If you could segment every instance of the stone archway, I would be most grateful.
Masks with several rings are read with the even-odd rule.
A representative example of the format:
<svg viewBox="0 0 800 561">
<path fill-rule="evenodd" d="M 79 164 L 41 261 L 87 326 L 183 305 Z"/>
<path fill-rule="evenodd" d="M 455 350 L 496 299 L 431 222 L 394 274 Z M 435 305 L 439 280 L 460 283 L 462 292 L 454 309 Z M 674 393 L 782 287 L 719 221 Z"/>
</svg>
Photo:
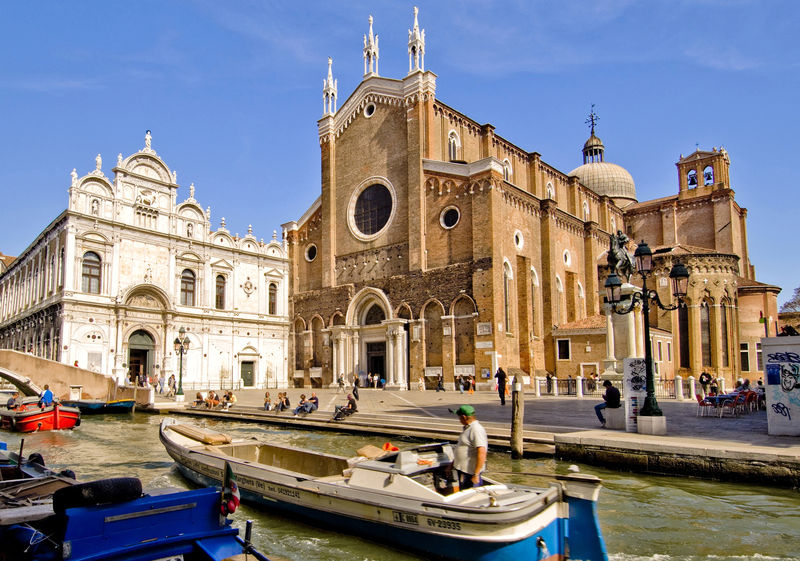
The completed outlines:
<svg viewBox="0 0 800 561">
<path fill-rule="evenodd" d="M 131 384 L 144 385 L 144 381 L 155 374 L 153 372 L 155 349 L 155 339 L 150 333 L 142 329 L 138 329 L 129 336 L 127 343 L 128 351 L 127 363 L 128 367 L 128 380 Z"/>
</svg>

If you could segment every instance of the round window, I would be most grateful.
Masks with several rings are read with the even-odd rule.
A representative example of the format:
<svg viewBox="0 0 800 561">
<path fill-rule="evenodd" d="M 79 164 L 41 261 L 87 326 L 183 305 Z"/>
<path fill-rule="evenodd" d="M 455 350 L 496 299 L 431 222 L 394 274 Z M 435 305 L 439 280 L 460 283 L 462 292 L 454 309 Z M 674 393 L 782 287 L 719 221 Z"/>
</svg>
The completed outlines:
<svg viewBox="0 0 800 561">
<path fill-rule="evenodd" d="M 446 229 L 450 229 L 456 226 L 459 221 L 460 217 L 460 213 L 457 207 L 448 207 L 441 212 L 440 219 L 440 223 L 442 227 Z"/>
<path fill-rule="evenodd" d="M 522 234 L 519 230 L 516 230 L 514 234 L 514 243 L 517 249 L 522 249 L 524 245 L 524 238 Z"/>
<path fill-rule="evenodd" d="M 376 107 L 374 103 L 369 103 L 365 108 L 364 110 L 364 114 L 367 118 L 371 117 L 374 113 L 376 109 Z"/>
<path fill-rule="evenodd" d="M 571 264 L 571 256 L 568 250 L 565 250 L 563 254 L 563 258 L 565 265 L 570 266 Z"/>
<path fill-rule="evenodd" d="M 354 223 L 356 227 L 362 235 L 372 235 L 382 230 L 389 220 L 392 210 L 392 196 L 388 188 L 381 184 L 376 183 L 363 190 L 359 195 L 356 201 L 353 216 Z"/>
<path fill-rule="evenodd" d="M 316 245 L 312 244 L 310 244 L 306 249 L 305 256 L 307 261 L 311 262 L 312 261 L 316 258 L 317 254 L 317 249 Z"/>
</svg>

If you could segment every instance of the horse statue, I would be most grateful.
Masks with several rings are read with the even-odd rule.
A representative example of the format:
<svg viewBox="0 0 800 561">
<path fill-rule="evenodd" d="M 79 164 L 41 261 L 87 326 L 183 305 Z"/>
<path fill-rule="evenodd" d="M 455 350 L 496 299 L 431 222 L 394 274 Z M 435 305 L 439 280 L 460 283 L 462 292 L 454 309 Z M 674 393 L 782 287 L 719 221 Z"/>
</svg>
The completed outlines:
<svg viewBox="0 0 800 561">
<path fill-rule="evenodd" d="M 632 256 L 625 246 L 630 239 L 619 229 L 616 235 L 610 236 L 610 247 L 608 252 L 607 261 L 612 271 L 616 273 L 625 282 L 629 282 L 631 276 L 634 272 L 634 268 Z"/>
</svg>

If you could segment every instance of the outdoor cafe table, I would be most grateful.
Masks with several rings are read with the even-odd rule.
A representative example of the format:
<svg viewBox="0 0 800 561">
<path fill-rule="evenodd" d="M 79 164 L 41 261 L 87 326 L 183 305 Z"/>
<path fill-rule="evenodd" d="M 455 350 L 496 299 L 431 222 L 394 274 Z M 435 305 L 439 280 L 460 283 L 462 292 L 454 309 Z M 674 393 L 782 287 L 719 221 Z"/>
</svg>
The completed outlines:
<svg viewBox="0 0 800 561">
<path fill-rule="evenodd" d="M 728 394 L 720 394 L 712 396 L 706 396 L 705 400 L 710 403 L 716 407 L 720 407 L 727 400 L 731 399 L 735 399 L 740 395 L 737 393 L 730 393 Z"/>
</svg>

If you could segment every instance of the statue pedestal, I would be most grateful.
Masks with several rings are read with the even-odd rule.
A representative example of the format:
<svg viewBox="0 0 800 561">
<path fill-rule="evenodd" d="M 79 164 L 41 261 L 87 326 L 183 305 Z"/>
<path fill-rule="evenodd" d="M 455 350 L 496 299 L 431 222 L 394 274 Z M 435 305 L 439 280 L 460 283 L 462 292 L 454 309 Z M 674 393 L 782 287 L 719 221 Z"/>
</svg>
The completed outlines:
<svg viewBox="0 0 800 561">
<path fill-rule="evenodd" d="M 667 434 L 667 425 L 665 416 L 640 416 L 637 417 L 637 432 L 640 434 L 657 435 L 661 435 L 663 436 Z"/>
</svg>

